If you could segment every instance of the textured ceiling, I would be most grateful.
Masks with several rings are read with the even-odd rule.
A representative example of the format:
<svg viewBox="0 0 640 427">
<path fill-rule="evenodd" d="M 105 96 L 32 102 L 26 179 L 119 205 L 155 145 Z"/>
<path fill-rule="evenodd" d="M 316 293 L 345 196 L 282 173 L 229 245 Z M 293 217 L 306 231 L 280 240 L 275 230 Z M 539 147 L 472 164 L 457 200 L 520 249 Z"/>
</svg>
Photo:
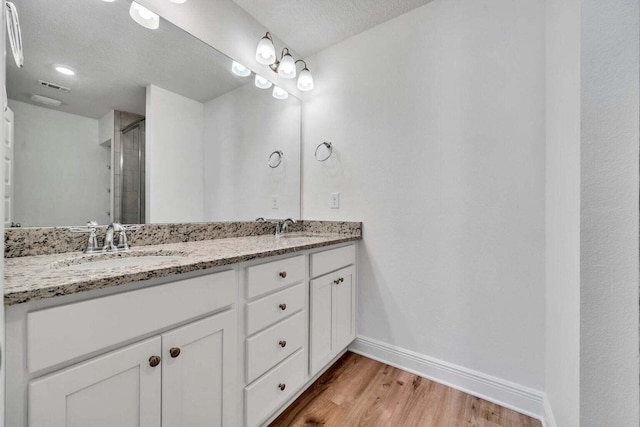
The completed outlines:
<svg viewBox="0 0 640 427">
<path fill-rule="evenodd" d="M 349 37 L 366 30 L 427 3 L 432 0 L 232 0 L 236 3 L 303 57 L 307 57 Z"/>
<path fill-rule="evenodd" d="M 145 85 L 153 84 L 204 103 L 247 82 L 246 78 L 239 78 L 230 73 L 231 60 L 214 49 L 162 19 L 159 30 L 148 30 L 135 23 L 128 15 L 130 1 L 118 0 L 112 3 L 95 0 L 13 0 L 18 9 L 22 33 L 25 59 L 23 69 L 17 69 L 7 45 L 7 92 L 10 99 L 31 103 L 30 95 L 37 94 L 61 100 L 63 104 L 58 110 L 99 119 L 112 108 L 145 115 Z M 38 86 L 37 80 L 46 80 L 72 89 L 69 94 Z M 53 64 L 65 64 L 76 70 L 76 76 L 65 76 L 54 70 Z"/>
</svg>

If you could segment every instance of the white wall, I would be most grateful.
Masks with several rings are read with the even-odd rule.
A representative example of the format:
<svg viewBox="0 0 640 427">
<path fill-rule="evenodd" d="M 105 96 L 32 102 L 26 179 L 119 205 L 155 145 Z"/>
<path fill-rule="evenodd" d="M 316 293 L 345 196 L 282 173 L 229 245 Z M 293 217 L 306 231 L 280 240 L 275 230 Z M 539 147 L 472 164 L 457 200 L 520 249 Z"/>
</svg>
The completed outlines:
<svg viewBox="0 0 640 427">
<path fill-rule="evenodd" d="M 147 176 L 146 183 L 146 223 L 187 222 L 198 222 L 203 220 L 203 144 L 203 104 L 153 85 L 147 86 L 146 116 L 146 156 L 145 163 Z"/>
<path fill-rule="evenodd" d="M 108 187 L 110 176 L 107 166 L 110 162 L 110 148 L 98 145 L 98 121 L 93 119 L 10 100 L 9 105 L 15 114 L 14 139 L 14 222 L 19 222 L 23 226 L 50 226 L 83 225 L 89 220 L 96 220 L 104 225 L 110 219 L 106 212 L 110 210 Z"/>
<path fill-rule="evenodd" d="M 639 119 L 640 8 L 637 1 L 602 2 L 595 0 L 581 0 L 581 164 L 580 271 L 581 277 L 580 312 L 580 427 L 603 426 L 635 427 L 640 425 L 639 402 L 638 280 L 639 256 L 638 236 L 639 176 Z"/>
<path fill-rule="evenodd" d="M 580 376 L 580 156 L 580 0 L 547 0 L 546 17 L 547 25 L 546 38 L 546 239 L 546 392 L 557 426 L 579 426 Z"/>
<path fill-rule="evenodd" d="M 256 89 L 252 82 L 204 104 L 204 156 L 205 162 L 204 221 L 253 220 L 258 217 L 300 219 L 300 127 L 301 109 L 300 100 L 291 96 L 286 100 L 276 100 L 271 95 L 271 90 Z M 272 169 L 267 166 L 267 158 L 275 150 L 283 150 L 284 158 L 280 166 Z M 272 209 L 271 196 L 278 196 L 279 209 Z"/>
<path fill-rule="evenodd" d="M 544 303 L 544 120 L 545 106 L 544 3 L 538 2 L 438 0 L 353 37 L 312 57 L 316 87 L 303 104 L 303 218 L 364 220 L 364 237 L 359 262 L 359 334 L 535 389 L 544 389 L 545 308 Z M 324 140 L 333 141 L 337 154 L 329 163 L 319 163 L 312 158 L 315 147 Z M 329 210 L 329 194 L 335 190 L 341 192 L 341 210 Z"/>
</svg>

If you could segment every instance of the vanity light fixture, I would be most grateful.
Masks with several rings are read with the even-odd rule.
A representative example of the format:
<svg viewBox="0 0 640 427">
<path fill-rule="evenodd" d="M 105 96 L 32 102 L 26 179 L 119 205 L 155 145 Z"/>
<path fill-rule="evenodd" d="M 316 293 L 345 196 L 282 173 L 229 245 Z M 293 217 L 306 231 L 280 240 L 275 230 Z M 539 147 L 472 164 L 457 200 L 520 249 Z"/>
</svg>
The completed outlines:
<svg viewBox="0 0 640 427">
<path fill-rule="evenodd" d="M 274 85 L 272 95 L 275 99 L 283 100 L 288 98 L 288 92 L 283 89 L 279 87 Z"/>
<path fill-rule="evenodd" d="M 272 86 L 272 82 L 257 74 L 255 76 L 255 86 L 261 89 L 267 89 L 271 87 Z"/>
<path fill-rule="evenodd" d="M 129 13 L 131 17 L 135 22 L 144 27 L 150 29 L 158 29 L 159 27 L 160 20 L 158 15 L 141 5 L 134 1 L 133 1 L 130 8 Z"/>
<path fill-rule="evenodd" d="M 304 66 L 298 78 L 297 86 L 300 91 L 311 91 L 314 87 L 313 78 L 304 60 L 294 60 L 287 47 L 283 48 L 280 60 L 276 59 L 275 48 L 271 34 L 268 31 L 263 38 L 259 41 L 256 51 L 256 59 L 259 63 L 270 66 L 270 68 L 280 76 L 284 78 L 291 79 L 295 78 L 297 73 L 296 66 L 297 62 L 302 62 Z M 274 98 L 275 96 L 275 88 L 274 90 Z"/>
<path fill-rule="evenodd" d="M 75 75 L 75 71 L 68 67 L 63 65 L 55 65 L 54 68 L 60 73 L 66 75 L 71 76 Z"/>
<path fill-rule="evenodd" d="M 242 77 L 246 77 L 250 75 L 252 71 L 248 69 L 248 68 L 241 64 L 233 60 L 232 65 L 232 72 L 236 75 Z"/>
</svg>

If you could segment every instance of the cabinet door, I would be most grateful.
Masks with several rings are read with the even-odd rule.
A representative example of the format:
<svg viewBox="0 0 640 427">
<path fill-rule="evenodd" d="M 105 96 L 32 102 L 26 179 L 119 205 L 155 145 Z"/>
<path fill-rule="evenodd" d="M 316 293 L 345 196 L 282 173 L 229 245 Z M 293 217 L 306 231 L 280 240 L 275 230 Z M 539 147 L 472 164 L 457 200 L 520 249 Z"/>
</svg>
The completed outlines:
<svg viewBox="0 0 640 427">
<path fill-rule="evenodd" d="M 30 382 L 28 389 L 29 427 L 114 427 L 160 427 L 161 397 L 160 393 L 161 373 L 160 366 L 150 367 L 150 356 L 160 356 L 161 344 L 160 337 L 155 337 L 79 364 L 42 378 Z"/>
<path fill-rule="evenodd" d="M 333 353 L 332 338 L 332 291 L 333 279 L 325 276 L 311 281 L 310 312 L 310 365 L 311 375 L 315 375 L 325 364 L 329 362 Z"/>
<path fill-rule="evenodd" d="M 232 426 L 236 425 L 237 399 L 235 387 L 237 348 L 237 315 L 234 309 L 187 325 L 162 335 L 163 374 L 162 387 L 162 426 L 167 427 L 197 427 Z"/>
<path fill-rule="evenodd" d="M 349 267 L 337 272 L 338 278 L 336 279 L 338 283 L 333 283 L 332 288 L 332 299 L 333 331 L 334 344 L 335 352 L 334 356 L 348 346 L 355 338 L 355 300 L 356 296 L 355 291 L 355 280 L 353 267 Z"/>
</svg>

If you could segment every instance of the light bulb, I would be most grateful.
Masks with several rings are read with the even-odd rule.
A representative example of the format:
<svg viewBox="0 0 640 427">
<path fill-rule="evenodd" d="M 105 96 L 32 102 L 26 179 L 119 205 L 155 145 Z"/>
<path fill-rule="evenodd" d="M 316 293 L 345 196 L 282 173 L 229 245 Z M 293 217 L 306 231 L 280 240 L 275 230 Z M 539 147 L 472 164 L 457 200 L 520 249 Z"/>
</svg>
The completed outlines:
<svg viewBox="0 0 640 427">
<path fill-rule="evenodd" d="M 296 69 L 295 62 L 292 56 L 288 52 L 282 58 L 278 67 L 278 73 L 281 77 L 289 79 L 295 78 L 296 74 Z"/>
<path fill-rule="evenodd" d="M 268 80 L 263 77 L 256 74 L 255 77 L 255 86 L 262 89 L 267 89 L 271 87 L 272 83 Z"/>
<path fill-rule="evenodd" d="M 283 100 L 288 98 L 288 92 L 287 92 L 283 89 L 277 86 L 274 86 L 272 94 L 273 97 L 277 99 Z"/>
<path fill-rule="evenodd" d="M 232 72 L 236 75 L 237 75 L 241 77 L 245 77 L 250 76 L 251 72 L 248 68 L 241 64 L 233 60 L 232 65 Z"/>
<path fill-rule="evenodd" d="M 314 87 L 314 83 L 313 78 L 309 70 L 305 67 L 301 72 L 298 78 L 297 85 L 298 89 L 302 91 L 311 91 Z"/>
<path fill-rule="evenodd" d="M 256 52 L 256 60 L 260 63 L 265 65 L 269 65 L 274 63 L 276 59 L 275 54 L 275 49 L 273 43 L 268 36 L 265 35 L 258 44 Z"/>
<path fill-rule="evenodd" d="M 134 1 L 133 1 L 131 5 L 129 13 L 132 19 L 140 25 L 146 28 L 151 29 L 155 29 L 159 28 L 160 19 L 158 15 Z"/>
</svg>

